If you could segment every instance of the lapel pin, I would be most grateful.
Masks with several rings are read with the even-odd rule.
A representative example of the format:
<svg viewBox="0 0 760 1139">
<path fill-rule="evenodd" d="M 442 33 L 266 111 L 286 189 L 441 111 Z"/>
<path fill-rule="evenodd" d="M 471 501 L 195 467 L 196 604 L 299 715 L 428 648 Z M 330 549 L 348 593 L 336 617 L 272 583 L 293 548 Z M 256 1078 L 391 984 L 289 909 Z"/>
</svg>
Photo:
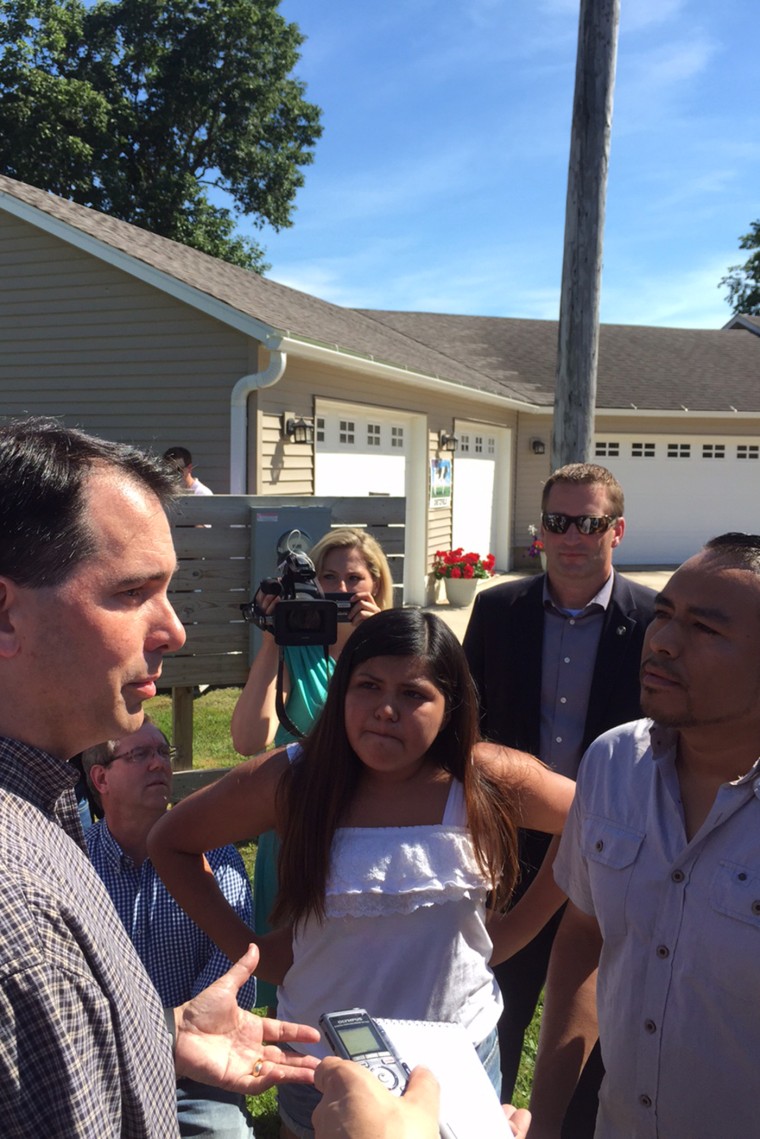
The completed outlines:
<svg viewBox="0 0 760 1139">
<path fill-rule="evenodd" d="M 627 631 L 626 626 L 621 625 L 617 627 L 616 632 L 617 636 L 622 636 L 626 634 Z"/>
</svg>

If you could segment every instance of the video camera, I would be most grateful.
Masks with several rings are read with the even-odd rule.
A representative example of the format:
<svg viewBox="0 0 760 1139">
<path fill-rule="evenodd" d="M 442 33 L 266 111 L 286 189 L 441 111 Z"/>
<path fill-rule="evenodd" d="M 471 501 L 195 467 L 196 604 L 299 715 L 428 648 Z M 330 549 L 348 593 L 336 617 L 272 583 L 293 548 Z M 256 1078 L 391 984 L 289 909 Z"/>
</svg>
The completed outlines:
<svg viewBox="0 0 760 1139">
<path fill-rule="evenodd" d="M 272 633 L 277 645 L 333 645 L 337 639 L 337 622 L 348 622 L 352 600 L 351 595 L 344 593 L 324 594 L 318 582 L 315 567 L 310 558 L 303 551 L 289 550 L 278 567 L 277 576 L 261 580 L 257 592 L 279 596 L 280 600 L 271 613 L 264 612 L 254 600 L 240 606 L 244 619 L 265 631 Z"/>
</svg>

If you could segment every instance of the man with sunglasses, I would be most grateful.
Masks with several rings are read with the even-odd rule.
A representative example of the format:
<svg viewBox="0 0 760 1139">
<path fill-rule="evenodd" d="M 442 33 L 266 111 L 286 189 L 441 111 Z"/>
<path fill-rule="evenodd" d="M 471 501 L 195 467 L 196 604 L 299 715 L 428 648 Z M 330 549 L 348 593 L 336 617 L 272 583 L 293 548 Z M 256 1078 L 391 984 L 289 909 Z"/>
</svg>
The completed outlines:
<svg viewBox="0 0 760 1139">
<path fill-rule="evenodd" d="M 480 696 L 482 732 L 487 739 L 535 754 L 560 773 L 575 778 L 583 751 L 604 730 L 640 716 L 638 669 L 644 631 L 652 617 L 654 592 L 612 571 L 613 552 L 621 543 L 625 530 L 623 490 L 610 471 L 600 465 L 570 463 L 551 474 L 543 489 L 541 505 L 541 536 L 546 557 L 546 573 L 493 587 L 478 594 L 463 644 Z M 527 947 L 495 970 L 506 1004 L 499 1028 L 502 1057 L 502 1102 L 511 1102 L 525 1031 L 533 1015 L 545 977 L 552 942 L 561 917 L 559 913 Z M 593 1136 L 597 1093 L 602 1071 L 597 1051 L 590 1061 L 566 1120 L 566 1134 L 573 1139 Z M 521 833 L 522 879 L 517 897 L 527 888 L 546 854 L 548 839 L 531 832 Z"/>
<path fill-rule="evenodd" d="M 166 810 L 172 791 L 172 750 L 163 732 L 146 716 L 138 731 L 86 750 L 81 759 L 92 792 L 104 817 L 84 834 L 90 857 L 165 1007 L 170 1008 L 189 1000 L 227 972 L 232 963 L 178 905 L 156 873 L 147 855 L 147 834 Z M 252 1139 L 253 1131 L 243 1095 L 182 1078 L 177 1085 L 177 1114 L 181 1136 L 217 1136 L 226 1139 Z M 209 852 L 206 856 L 219 888 L 242 920 L 251 924 L 252 902 L 250 884 L 241 858 L 234 845 Z M 256 984 L 252 978 L 238 991 L 238 1005 L 249 1009 L 256 1004 Z"/>
</svg>

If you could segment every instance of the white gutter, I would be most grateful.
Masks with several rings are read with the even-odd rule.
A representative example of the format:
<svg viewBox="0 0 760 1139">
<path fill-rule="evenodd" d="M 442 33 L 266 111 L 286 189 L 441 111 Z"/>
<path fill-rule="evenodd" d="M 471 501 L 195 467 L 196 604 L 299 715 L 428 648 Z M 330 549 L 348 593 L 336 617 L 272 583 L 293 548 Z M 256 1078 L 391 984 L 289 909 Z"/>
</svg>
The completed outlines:
<svg viewBox="0 0 760 1139">
<path fill-rule="evenodd" d="M 265 370 L 245 375 L 238 380 L 232 390 L 230 413 L 230 494 L 247 494 L 248 442 L 248 425 L 247 402 L 250 393 L 276 384 L 283 376 L 287 362 L 287 353 L 268 344 L 270 355 L 269 365 Z"/>
<path fill-rule="evenodd" d="M 514 396 L 503 395 L 489 392 L 429 374 L 416 372 L 412 369 L 386 363 L 369 356 L 353 353 L 337 345 L 325 345 L 292 337 L 287 334 L 278 339 L 278 347 L 288 350 L 292 356 L 316 362 L 328 363 L 333 367 L 342 367 L 367 376 L 381 378 L 405 384 L 414 383 L 415 387 L 433 390 L 443 394 L 473 399 L 497 406 L 531 414 L 536 408 L 531 404 Z M 549 406 L 545 409 L 550 413 L 554 410 Z M 264 340 L 265 346 L 269 347 L 268 341 Z"/>
<path fill-rule="evenodd" d="M 609 408 L 598 405 L 595 409 L 595 418 L 636 419 L 648 418 L 653 419 L 685 420 L 716 419 L 720 420 L 755 419 L 760 418 L 760 411 L 745 411 L 731 409 L 727 411 L 713 410 L 694 410 L 685 408 L 673 409 L 623 408 Z M 552 416 L 554 412 L 553 405 L 530 405 L 522 408 L 527 414 Z"/>
</svg>

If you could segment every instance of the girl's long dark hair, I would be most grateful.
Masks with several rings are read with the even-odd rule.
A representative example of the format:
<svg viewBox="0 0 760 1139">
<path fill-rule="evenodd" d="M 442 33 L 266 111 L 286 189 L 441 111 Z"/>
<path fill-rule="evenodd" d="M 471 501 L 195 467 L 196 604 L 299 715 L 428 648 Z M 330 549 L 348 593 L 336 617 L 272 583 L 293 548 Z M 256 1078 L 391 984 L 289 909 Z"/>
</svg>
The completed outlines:
<svg viewBox="0 0 760 1139">
<path fill-rule="evenodd" d="M 359 784 L 363 766 L 347 740 L 344 723 L 344 706 L 351 675 L 357 666 L 376 656 L 417 657 L 426 663 L 432 681 L 445 697 L 447 718 L 429 753 L 430 761 L 463 783 L 468 823 L 477 860 L 497 904 L 509 896 L 517 876 L 517 836 L 513 793 L 471 760 L 474 746 L 479 739 L 477 698 L 463 650 L 448 626 L 434 615 L 417 609 L 394 609 L 369 617 L 354 631 L 342 651 L 330 683 L 327 699 L 320 717 L 304 741 L 302 759 L 291 766 L 279 784 L 277 800 L 282 836 L 279 860 L 279 893 L 272 917 L 276 923 L 299 922 L 313 916 L 323 919 L 331 848 L 336 829 L 341 826 Z"/>
</svg>

